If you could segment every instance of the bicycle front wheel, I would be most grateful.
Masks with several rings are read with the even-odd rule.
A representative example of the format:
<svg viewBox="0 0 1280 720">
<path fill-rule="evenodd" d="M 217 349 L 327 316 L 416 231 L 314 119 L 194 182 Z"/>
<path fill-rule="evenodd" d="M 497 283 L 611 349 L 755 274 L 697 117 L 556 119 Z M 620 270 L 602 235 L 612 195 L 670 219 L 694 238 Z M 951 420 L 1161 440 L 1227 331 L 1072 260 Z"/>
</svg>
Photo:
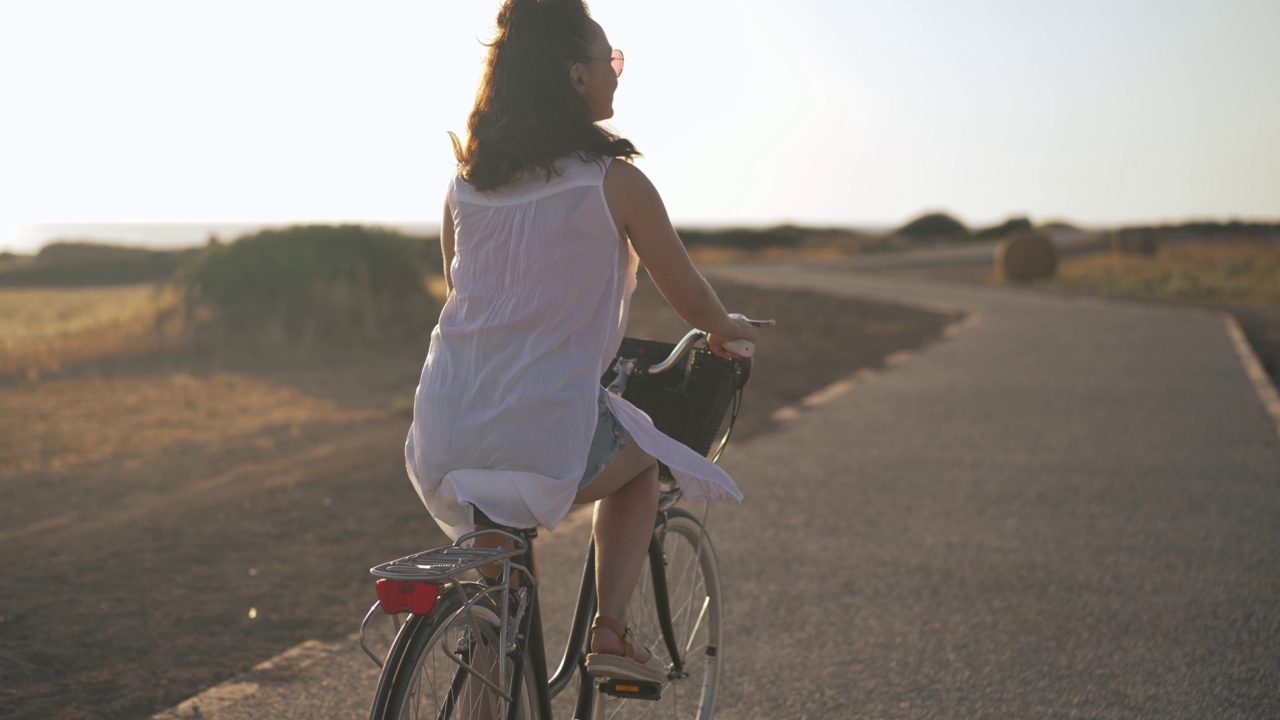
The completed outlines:
<svg viewBox="0 0 1280 720">
<path fill-rule="evenodd" d="M 449 592 L 429 616 L 411 619 L 402 629 L 387 660 L 383 673 L 392 673 L 385 698 L 376 699 L 371 717 L 386 720 L 415 720 L 419 718 L 458 720 L 505 720 L 514 717 L 524 720 L 539 720 L 536 679 L 529 654 L 515 644 L 514 639 L 504 634 L 498 611 L 485 599 L 465 607 Z M 513 704 L 517 709 L 516 715 L 510 715 Z"/>
<path fill-rule="evenodd" d="M 665 523 L 660 521 L 655 531 L 655 543 L 628 608 L 628 620 L 638 639 L 669 667 L 669 678 L 663 685 L 660 700 L 601 698 L 602 718 L 625 720 L 645 718 L 665 718 L 685 720 L 706 720 L 712 718 L 722 663 L 722 603 L 719 572 L 715 552 L 703 526 L 690 514 L 680 509 L 672 509 L 665 514 Z M 662 630 L 658 608 L 664 599 L 670 611 L 671 633 L 669 637 Z M 670 648 L 673 644 L 680 663 L 676 665 Z M 660 561 L 653 567 L 655 556 Z"/>
</svg>

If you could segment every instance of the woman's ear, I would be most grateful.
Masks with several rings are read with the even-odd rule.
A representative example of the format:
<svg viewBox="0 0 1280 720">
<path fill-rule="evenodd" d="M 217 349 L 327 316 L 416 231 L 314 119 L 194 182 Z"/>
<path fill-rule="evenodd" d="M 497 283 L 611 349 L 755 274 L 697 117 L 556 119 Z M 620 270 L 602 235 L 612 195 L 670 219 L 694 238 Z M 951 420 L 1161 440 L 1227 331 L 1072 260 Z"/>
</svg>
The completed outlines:
<svg viewBox="0 0 1280 720">
<path fill-rule="evenodd" d="M 585 66 L 583 63 L 575 62 L 570 65 L 569 72 L 570 81 L 576 90 L 580 93 L 585 94 L 586 90 L 586 77 Z"/>
</svg>

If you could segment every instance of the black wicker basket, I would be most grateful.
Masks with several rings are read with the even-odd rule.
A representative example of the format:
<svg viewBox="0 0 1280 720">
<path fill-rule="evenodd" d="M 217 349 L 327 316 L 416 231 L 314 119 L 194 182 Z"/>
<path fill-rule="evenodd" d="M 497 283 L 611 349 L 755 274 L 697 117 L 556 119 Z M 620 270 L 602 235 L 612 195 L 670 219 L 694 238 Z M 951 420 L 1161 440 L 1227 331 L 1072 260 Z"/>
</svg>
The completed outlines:
<svg viewBox="0 0 1280 720">
<path fill-rule="evenodd" d="M 750 376 L 751 360 L 742 358 L 729 361 L 716 356 L 705 348 L 690 350 L 684 360 L 658 376 L 634 371 L 622 396 L 649 415 L 658 429 L 707 457 L 722 436 L 723 421 L 737 394 Z M 617 357 L 635 358 L 637 369 L 645 369 L 665 359 L 674 348 L 674 344 L 659 341 L 624 338 Z M 601 380 L 606 385 L 613 380 L 614 373 L 611 369 Z"/>
</svg>

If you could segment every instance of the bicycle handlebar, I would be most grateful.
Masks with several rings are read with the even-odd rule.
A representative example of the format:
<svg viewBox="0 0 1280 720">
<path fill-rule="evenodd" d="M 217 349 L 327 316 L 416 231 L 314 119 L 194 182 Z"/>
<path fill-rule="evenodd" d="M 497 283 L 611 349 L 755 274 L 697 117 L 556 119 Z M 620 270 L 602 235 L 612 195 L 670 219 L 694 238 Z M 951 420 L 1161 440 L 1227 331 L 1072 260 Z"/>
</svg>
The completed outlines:
<svg viewBox="0 0 1280 720">
<path fill-rule="evenodd" d="M 678 362 L 692 346 L 706 338 L 710 334 L 705 331 L 694 328 L 684 335 L 665 359 L 646 368 L 644 372 L 651 375 L 661 374 L 676 366 Z M 619 357 L 612 368 L 616 371 L 613 379 L 605 389 L 620 396 L 625 390 L 630 373 L 636 371 L 637 363 L 636 359 Z M 729 343 L 725 343 L 727 348 L 745 358 L 750 358 L 754 352 L 754 343 L 739 338 L 731 343 L 740 343 L 738 348 L 729 347 Z M 768 327 L 776 324 L 775 320 L 754 320 L 734 313 L 731 317 L 739 318 L 756 327 Z"/>
<path fill-rule="evenodd" d="M 676 345 L 666 359 L 647 368 L 648 374 L 659 374 L 671 369 L 689 348 L 697 342 L 706 338 L 710 333 L 695 328 L 687 333 Z M 750 358 L 754 352 L 754 344 L 749 341 L 740 339 L 726 343 L 725 347 L 743 357 Z M 730 317 L 743 320 L 755 327 L 771 327 L 777 323 L 773 320 L 756 320 L 734 313 Z M 735 343 L 738 347 L 729 347 Z"/>
<path fill-rule="evenodd" d="M 706 337 L 706 333 L 696 328 L 688 332 L 676 345 L 668 356 L 663 360 L 649 367 L 646 371 L 650 374 L 659 374 L 671 369 L 691 346 Z"/>
</svg>

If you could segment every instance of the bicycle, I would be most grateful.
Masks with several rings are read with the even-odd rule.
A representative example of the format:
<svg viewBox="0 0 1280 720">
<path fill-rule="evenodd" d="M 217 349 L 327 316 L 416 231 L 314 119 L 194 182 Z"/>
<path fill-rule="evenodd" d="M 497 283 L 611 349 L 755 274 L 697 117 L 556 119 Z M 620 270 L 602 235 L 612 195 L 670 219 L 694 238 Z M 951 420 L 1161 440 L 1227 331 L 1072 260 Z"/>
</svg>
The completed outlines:
<svg viewBox="0 0 1280 720">
<path fill-rule="evenodd" d="M 722 664 L 722 602 L 717 559 L 702 519 L 677 505 L 682 493 L 662 467 L 660 499 L 646 565 L 627 612 L 637 639 L 667 664 L 667 680 L 657 683 L 591 677 L 585 669 L 590 624 L 595 612 L 594 543 L 589 545 L 568 641 L 557 671 L 549 678 L 535 573 L 534 528 L 483 527 L 450 544 L 373 567 L 379 598 L 361 623 L 360 646 L 382 669 L 369 716 L 376 720 L 430 717 L 463 720 L 552 720 L 551 699 L 566 689 L 576 674 L 579 678 L 575 719 L 648 717 L 711 718 Z M 751 368 L 751 344 L 734 348 L 741 356 L 730 362 L 714 356 L 705 347 L 706 333 L 692 329 L 677 345 L 627 338 L 601 383 L 648 412 L 659 429 L 717 461 L 728 442 Z M 367 627 L 379 611 L 396 616 L 408 612 L 383 662 L 366 645 Z M 750 321 L 759 327 L 773 321 Z"/>
</svg>

